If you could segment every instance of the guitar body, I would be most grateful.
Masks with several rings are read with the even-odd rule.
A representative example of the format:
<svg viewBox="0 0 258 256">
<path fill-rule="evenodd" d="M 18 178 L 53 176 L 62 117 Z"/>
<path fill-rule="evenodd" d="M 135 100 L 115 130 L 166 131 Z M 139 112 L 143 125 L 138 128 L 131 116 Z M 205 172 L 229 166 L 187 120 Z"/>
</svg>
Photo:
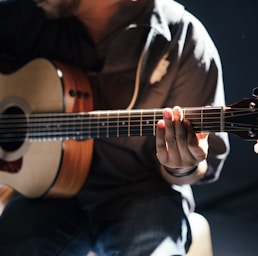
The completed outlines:
<svg viewBox="0 0 258 256">
<path fill-rule="evenodd" d="M 0 152 L 0 183 L 13 188 L 25 196 L 35 198 L 44 196 L 51 197 L 70 197 L 74 195 L 79 191 L 87 176 L 91 162 L 93 146 L 93 139 L 80 141 L 74 140 L 57 140 L 53 139 L 53 141 L 44 140 L 31 143 L 28 139 L 29 134 L 24 134 L 24 142 L 13 143 L 9 146 L 1 145 Z M 58 113 L 81 112 L 89 111 L 93 109 L 93 104 L 92 95 L 89 83 L 84 73 L 75 68 L 58 63 L 53 63 L 44 59 L 36 59 L 14 73 L 7 75 L 0 74 L 0 112 L 4 113 L 12 110 L 22 112 L 26 116 L 31 113 L 49 113 L 54 112 Z"/>
</svg>

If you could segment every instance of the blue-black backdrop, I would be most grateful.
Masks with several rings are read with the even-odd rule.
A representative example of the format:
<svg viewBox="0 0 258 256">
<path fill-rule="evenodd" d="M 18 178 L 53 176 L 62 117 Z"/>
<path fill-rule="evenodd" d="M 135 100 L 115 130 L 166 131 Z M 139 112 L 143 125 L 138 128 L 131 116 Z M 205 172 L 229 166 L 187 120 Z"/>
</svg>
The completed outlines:
<svg viewBox="0 0 258 256">
<path fill-rule="evenodd" d="M 258 156 L 253 153 L 253 142 L 247 142 L 240 139 L 233 135 L 230 135 L 231 152 L 226 162 L 221 175 L 220 180 L 213 184 L 202 186 L 194 187 L 194 193 L 196 197 L 197 210 L 207 217 L 210 222 L 213 242 L 214 256 L 258 256 Z M 226 97 L 227 104 L 234 103 L 245 97 L 252 97 L 252 89 L 258 86 L 258 0 L 252 0 L 241 1 L 225 0 L 210 1 L 204 0 L 179 0 L 183 5 L 202 21 L 213 39 L 219 51 L 221 58 L 223 67 Z"/>
</svg>

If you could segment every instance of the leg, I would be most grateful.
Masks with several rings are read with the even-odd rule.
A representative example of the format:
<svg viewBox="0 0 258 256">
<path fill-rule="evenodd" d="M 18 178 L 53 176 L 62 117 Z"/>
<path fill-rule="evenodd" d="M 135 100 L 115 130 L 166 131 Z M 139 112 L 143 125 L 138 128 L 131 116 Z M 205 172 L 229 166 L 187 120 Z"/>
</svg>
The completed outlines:
<svg viewBox="0 0 258 256">
<path fill-rule="evenodd" d="M 96 249 L 97 256 L 128 256 L 132 255 L 136 256 L 163 255 L 161 256 L 184 255 L 190 244 L 190 237 L 189 224 L 181 206 L 180 202 L 178 202 L 180 195 L 176 193 L 171 198 L 166 194 L 158 194 L 156 192 L 140 195 L 136 198 L 127 200 L 123 197 L 122 202 L 115 201 L 99 211 L 105 214 L 104 219 L 103 230 L 97 238 Z M 106 223 L 111 220 L 111 224 Z"/>
<path fill-rule="evenodd" d="M 38 199 L 34 200 L 25 198 L 19 195 L 15 195 L 10 200 L 0 218 L 0 249 L 1 255 L 5 256 L 9 255 L 16 256 L 20 255 L 33 256 L 48 256 L 57 255 L 70 256 L 74 255 L 79 256 L 85 256 L 89 250 L 88 241 L 86 214 L 81 211 L 75 199 Z"/>
</svg>

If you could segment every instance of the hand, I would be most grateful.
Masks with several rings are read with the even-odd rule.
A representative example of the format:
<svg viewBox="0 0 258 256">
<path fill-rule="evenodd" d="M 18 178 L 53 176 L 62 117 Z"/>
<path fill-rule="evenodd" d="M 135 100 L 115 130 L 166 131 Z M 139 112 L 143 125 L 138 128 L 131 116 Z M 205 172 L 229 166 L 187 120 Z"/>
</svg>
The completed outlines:
<svg viewBox="0 0 258 256">
<path fill-rule="evenodd" d="M 188 170 L 196 166 L 201 162 L 206 159 L 208 152 L 208 140 L 207 142 L 208 134 L 206 133 L 200 133 L 196 134 L 188 120 L 184 119 L 183 110 L 179 107 L 175 107 L 172 109 L 168 109 L 168 108 L 163 111 L 163 118 L 165 119 L 159 121 L 157 126 L 156 141 L 156 147 L 157 157 L 161 164 L 168 168 L 180 168 Z"/>
</svg>

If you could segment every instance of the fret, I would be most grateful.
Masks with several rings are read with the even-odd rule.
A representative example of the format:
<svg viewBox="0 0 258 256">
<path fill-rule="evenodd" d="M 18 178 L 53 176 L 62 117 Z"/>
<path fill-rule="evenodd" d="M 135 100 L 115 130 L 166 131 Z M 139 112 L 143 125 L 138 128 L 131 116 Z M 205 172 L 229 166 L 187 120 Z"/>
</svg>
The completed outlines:
<svg viewBox="0 0 258 256">
<path fill-rule="evenodd" d="M 131 136 L 140 136 L 141 132 L 141 126 L 142 128 L 141 120 L 139 118 L 139 113 L 137 112 L 131 112 L 130 121 L 131 125 L 130 126 L 130 130 Z"/>
<path fill-rule="evenodd" d="M 143 116 L 143 110 L 141 110 L 140 113 L 140 136 L 142 136 L 143 132 L 143 125 L 142 121 L 143 119 L 142 114 Z"/>
<path fill-rule="evenodd" d="M 87 123 L 88 125 L 87 129 L 85 129 L 85 125 L 83 125 L 84 128 L 83 129 L 87 131 L 87 133 L 84 137 L 88 139 L 92 138 L 92 133 L 91 135 L 92 127 L 91 119 L 90 116 L 91 118 L 90 114 L 87 114 L 87 117 L 85 119 L 89 120 L 88 121 Z M 85 134 L 85 131 L 84 132 Z"/>
<path fill-rule="evenodd" d="M 62 137 L 66 140 L 70 139 L 70 134 L 69 136 L 70 129 L 68 125 L 64 125 L 64 120 L 68 118 L 65 116 L 63 116 L 61 121 L 58 122 L 61 123 L 62 123 L 63 128 L 63 132 Z M 55 119 L 58 119 L 58 116 L 56 116 L 53 121 L 53 123 Z M 67 124 L 67 121 L 66 122 Z"/>
<path fill-rule="evenodd" d="M 118 110 L 117 115 L 117 128 L 116 137 L 119 137 L 119 115 L 120 117 L 119 112 Z"/>
<path fill-rule="evenodd" d="M 50 134 L 49 133 L 49 124 L 42 116 L 39 118 L 31 117 L 30 120 L 30 125 L 29 132 L 30 140 L 36 140 L 34 141 L 40 140 L 44 140 L 44 138 L 48 138 Z M 34 126 L 35 122 L 36 124 L 39 123 L 43 125 Z M 38 136 L 39 132 L 44 136 L 40 137 Z"/>
<path fill-rule="evenodd" d="M 155 136 L 156 132 L 156 116 L 157 112 L 156 114 L 157 110 L 155 109 L 154 108 L 153 119 L 153 136 Z"/>
<path fill-rule="evenodd" d="M 78 117 L 77 115 L 76 127 L 75 128 L 77 131 L 76 135 L 78 140 L 82 140 L 90 138 L 90 130 L 89 115 L 85 113 L 81 113 Z"/>
<path fill-rule="evenodd" d="M 35 121 L 35 117 L 34 116 L 30 116 L 28 123 L 29 125 L 28 124 L 29 127 L 28 128 L 29 138 L 32 142 L 34 137 L 33 134 L 33 130 L 31 126 L 31 122 L 32 124 L 34 119 Z"/>
<path fill-rule="evenodd" d="M 76 135 L 75 137 L 76 128 L 76 124 L 74 116 L 69 114 L 64 116 L 62 115 L 56 115 L 51 118 L 52 127 L 51 125 L 50 130 L 51 128 L 50 132 L 55 138 L 56 139 L 77 139 Z"/>
<path fill-rule="evenodd" d="M 57 139 L 58 138 L 71 139 L 75 139 L 73 140 L 80 139 L 76 136 L 78 135 L 77 127 L 78 121 L 77 123 L 78 115 L 79 114 L 75 115 L 77 116 L 68 114 L 68 115 L 62 117 L 61 115 L 53 118 L 52 123 L 51 132 L 53 136 Z"/>
<path fill-rule="evenodd" d="M 130 137 L 130 128 L 131 130 L 130 123 L 131 125 L 130 120 L 130 113 L 132 112 L 128 111 L 128 137 Z"/>
<path fill-rule="evenodd" d="M 99 129 L 100 131 L 100 122 L 99 117 L 100 119 L 100 114 L 98 111 L 95 119 L 96 127 L 95 133 L 96 132 L 95 136 L 93 137 L 98 138 L 100 137 Z"/>
<path fill-rule="evenodd" d="M 128 136 L 128 117 L 125 113 L 124 115 L 124 112 L 120 111 L 119 118 L 119 137 L 124 137 Z"/>
<path fill-rule="evenodd" d="M 49 133 L 50 137 L 49 138 L 53 139 L 55 141 L 62 138 L 62 135 L 60 131 L 61 127 L 60 128 L 60 123 L 63 123 L 63 118 L 61 117 L 54 123 L 52 122 L 51 124 L 51 119 L 46 116 L 45 119 L 49 121 L 50 125 L 49 126 Z"/>
<path fill-rule="evenodd" d="M 89 129 L 90 129 L 89 133 L 89 137 L 92 138 L 98 138 L 99 136 L 99 113 L 97 111 L 93 111 L 89 113 L 89 118 L 90 122 L 89 120 L 90 125 Z"/>
<path fill-rule="evenodd" d="M 109 117 L 110 113 L 111 112 L 107 111 L 107 118 L 106 131 L 106 137 L 109 138 L 109 130 L 110 124 L 109 121 L 110 123 L 110 118 Z"/>
<path fill-rule="evenodd" d="M 215 131 L 220 132 L 221 130 L 221 108 L 207 107 L 203 107 L 205 108 L 189 108 L 185 109 L 185 118 L 190 120 L 191 123 L 196 131 L 200 132 L 203 131 L 203 132 L 208 131 Z"/>
<path fill-rule="evenodd" d="M 107 138 L 112 137 L 119 137 L 118 131 L 119 133 L 118 124 L 119 126 L 118 112 L 109 111 L 107 112 L 106 125 L 106 136 Z"/>
<path fill-rule="evenodd" d="M 154 118 L 154 111 L 147 111 L 142 117 L 142 127 L 143 129 L 141 137 L 142 136 L 148 136 L 153 135 L 155 134 L 156 124 L 156 115 Z"/>
<path fill-rule="evenodd" d="M 204 113 L 203 109 L 204 110 L 202 106 L 201 111 L 201 131 L 203 131 L 203 111 Z"/>
<path fill-rule="evenodd" d="M 51 123 L 46 115 L 42 115 L 38 121 L 41 125 L 34 128 L 34 139 L 39 139 L 43 141 L 45 141 L 49 139 L 54 139 L 55 137 L 52 132 L 51 129 L 53 129 Z M 42 133 L 42 137 L 37 136 L 41 133 Z M 45 124 L 44 126 L 41 124 Z"/>
<path fill-rule="evenodd" d="M 79 129 L 80 133 L 80 140 L 83 140 L 85 138 L 86 139 L 84 132 L 85 131 L 83 130 L 87 130 L 85 126 L 85 129 L 84 128 L 84 122 L 86 114 L 85 116 L 85 114 L 81 116 L 81 120 Z"/>
<path fill-rule="evenodd" d="M 78 127 L 78 124 L 80 124 L 80 115 L 76 115 L 76 116 L 73 120 L 73 130 L 72 128 L 73 134 L 73 139 L 77 140 L 80 139 L 80 133 L 77 127 Z M 69 123 L 68 124 L 69 126 Z"/>
<path fill-rule="evenodd" d="M 77 115 L 75 116 L 69 116 L 60 120 L 56 120 L 56 124 L 57 123 L 61 121 L 62 123 L 62 128 L 66 127 L 66 129 L 68 132 L 68 137 L 70 137 L 72 139 L 76 140 L 77 138 L 77 117 L 78 119 Z M 55 132 L 57 136 L 57 129 Z M 65 134 L 60 134 L 60 136 L 63 135 Z"/>
<path fill-rule="evenodd" d="M 31 115 L 29 118 L 28 123 L 28 130 L 29 138 L 32 142 L 33 140 L 34 135 L 33 137 L 33 131 L 31 125 L 31 124 L 33 121 L 34 119 L 35 121 L 35 117 Z"/>
<path fill-rule="evenodd" d="M 109 115 L 108 111 L 92 111 L 91 113 L 90 111 L 88 118 L 86 119 L 90 119 L 85 123 L 88 123 L 88 129 L 90 129 L 90 131 L 88 133 L 88 137 L 91 138 L 100 138 L 109 137 L 110 123 Z"/>
<path fill-rule="evenodd" d="M 220 125 L 221 109 L 219 108 L 215 108 L 209 107 L 211 108 L 206 107 L 208 108 L 203 108 L 203 124 L 202 131 L 215 131 L 220 132 L 221 124 Z"/>
<path fill-rule="evenodd" d="M 107 135 L 108 129 L 107 131 L 108 126 L 107 123 L 108 125 L 108 120 L 107 116 L 102 117 L 101 118 L 99 114 L 98 119 L 98 137 L 96 138 L 100 138 L 107 137 Z"/>
<path fill-rule="evenodd" d="M 224 117 L 225 109 L 226 108 L 222 107 L 220 109 L 220 131 L 223 132 L 225 131 L 225 126 Z"/>
</svg>

